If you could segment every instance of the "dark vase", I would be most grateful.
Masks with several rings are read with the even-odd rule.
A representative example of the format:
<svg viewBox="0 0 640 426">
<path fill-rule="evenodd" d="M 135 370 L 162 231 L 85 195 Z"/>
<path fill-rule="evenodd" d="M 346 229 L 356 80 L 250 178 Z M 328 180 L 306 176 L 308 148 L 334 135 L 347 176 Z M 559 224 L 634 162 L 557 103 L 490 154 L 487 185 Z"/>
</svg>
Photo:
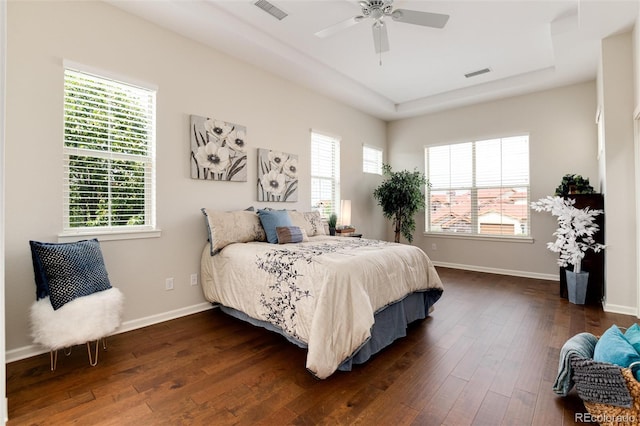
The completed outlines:
<svg viewBox="0 0 640 426">
<path fill-rule="evenodd" d="M 590 273 L 582 271 L 577 273 L 566 269 L 565 274 L 566 272 L 567 288 L 568 298 L 571 303 L 578 304 L 585 304 L 589 274 Z"/>
<path fill-rule="evenodd" d="M 331 236 L 335 236 L 336 230 L 336 228 L 334 228 L 330 227 L 329 230 L 330 237 Z"/>
</svg>

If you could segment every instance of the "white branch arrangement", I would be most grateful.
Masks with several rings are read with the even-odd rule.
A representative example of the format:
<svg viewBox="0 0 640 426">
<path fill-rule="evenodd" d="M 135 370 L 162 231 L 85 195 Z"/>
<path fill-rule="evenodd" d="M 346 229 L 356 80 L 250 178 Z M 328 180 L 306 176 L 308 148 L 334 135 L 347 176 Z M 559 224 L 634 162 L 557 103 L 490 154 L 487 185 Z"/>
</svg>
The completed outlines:
<svg viewBox="0 0 640 426">
<path fill-rule="evenodd" d="M 557 217 L 559 228 L 552 234 L 556 237 L 556 241 L 547 243 L 547 249 L 560 254 L 557 262 L 559 266 L 564 267 L 574 264 L 574 272 L 581 273 L 581 263 L 586 251 L 591 250 L 598 252 L 605 248 L 605 245 L 596 242 L 593 237 L 600 228 L 594 221 L 596 216 L 603 213 L 603 210 L 586 208 L 580 209 L 574 207 L 575 200 L 556 196 L 554 197 L 549 196 L 531 203 L 531 208 L 539 212 L 546 211 Z"/>
</svg>

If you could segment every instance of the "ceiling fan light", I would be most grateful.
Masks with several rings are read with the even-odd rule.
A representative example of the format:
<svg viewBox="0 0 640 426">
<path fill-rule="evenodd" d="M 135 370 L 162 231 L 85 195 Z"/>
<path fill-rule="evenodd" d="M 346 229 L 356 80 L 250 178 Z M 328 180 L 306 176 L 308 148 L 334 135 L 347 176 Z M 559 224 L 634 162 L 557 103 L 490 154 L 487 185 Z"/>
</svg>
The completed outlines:
<svg viewBox="0 0 640 426">
<path fill-rule="evenodd" d="M 403 12 L 400 10 L 396 10 L 391 13 L 392 20 L 393 19 L 395 20 L 402 19 L 403 15 Z"/>
</svg>

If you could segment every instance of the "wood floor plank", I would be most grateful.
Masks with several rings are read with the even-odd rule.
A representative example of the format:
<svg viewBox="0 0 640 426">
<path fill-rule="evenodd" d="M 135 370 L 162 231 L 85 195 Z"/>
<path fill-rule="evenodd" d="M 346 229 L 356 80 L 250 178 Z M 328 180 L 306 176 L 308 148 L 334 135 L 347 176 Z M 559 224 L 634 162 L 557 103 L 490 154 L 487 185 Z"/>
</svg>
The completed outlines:
<svg viewBox="0 0 640 426">
<path fill-rule="evenodd" d="M 493 365 L 480 365 L 474 374 L 465 386 L 463 390 L 454 403 L 443 423 L 461 426 L 473 424 L 472 423 L 486 396 L 489 388 L 497 372 L 497 366 Z"/>
<path fill-rule="evenodd" d="M 537 399 L 532 422 L 532 425 L 562 425 L 564 416 L 562 403 L 561 405 L 558 400 L 557 396 L 549 390 L 552 386 L 552 382 L 542 382 L 541 386 L 544 391 L 540 392 Z"/>
<path fill-rule="evenodd" d="M 632 316 L 606 313 L 599 307 L 574 305 L 559 297 L 558 282 L 438 268 L 446 290 L 429 319 L 411 325 L 405 338 L 400 339 L 363 365 L 353 367 L 352 372 L 337 372 L 325 380 L 317 380 L 305 370 L 306 352 L 275 334 L 230 317 L 215 309 L 112 336 L 96 367 L 89 367 L 85 347 L 79 345 L 68 358 L 61 354 L 56 372 L 50 372 L 48 354 L 7 364 L 8 425 L 47 424 L 137 425 L 318 424 L 344 425 L 359 424 L 469 425 L 473 424 L 534 425 L 575 425 L 576 415 L 586 412 L 575 390 L 562 399 L 550 390 L 557 373 L 559 352 L 566 339 L 584 330 L 600 336 L 612 323 L 627 327 L 636 321 Z"/>
<path fill-rule="evenodd" d="M 424 408 L 420 412 L 414 421 L 413 425 L 437 425 L 441 424 L 447 416 L 453 404 L 459 396 L 468 382 L 450 374 L 437 390 Z"/>
<path fill-rule="evenodd" d="M 488 391 L 473 420 L 472 425 L 476 426 L 493 425 L 497 425 L 501 424 L 507 410 L 510 399 L 502 395 Z"/>
<path fill-rule="evenodd" d="M 505 414 L 500 425 L 508 426 L 517 425 L 531 425 L 535 411 L 536 395 L 516 389 L 512 394 Z"/>
</svg>

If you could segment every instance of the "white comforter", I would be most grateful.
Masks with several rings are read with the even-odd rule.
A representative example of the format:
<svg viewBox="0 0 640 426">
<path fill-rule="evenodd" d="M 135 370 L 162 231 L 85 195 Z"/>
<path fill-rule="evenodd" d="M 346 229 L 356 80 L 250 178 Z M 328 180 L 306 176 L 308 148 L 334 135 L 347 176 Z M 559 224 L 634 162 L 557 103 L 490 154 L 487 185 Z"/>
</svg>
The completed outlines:
<svg viewBox="0 0 640 426">
<path fill-rule="evenodd" d="M 231 244 L 212 257 L 208 246 L 203 250 L 201 266 L 202 285 L 206 299 L 241 311 L 253 318 L 272 323 L 294 338 L 308 344 L 307 369 L 319 378 L 327 378 L 369 338 L 375 312 L 413 292 L 427 289 L 442 290 L 442 284 L 430 260 L 422 250 L 414 246 L 365 239 L 332 237 L 312 237 L 309 242 L 298 244 L 276 245 L 258 242 Z"/>
</svg>

